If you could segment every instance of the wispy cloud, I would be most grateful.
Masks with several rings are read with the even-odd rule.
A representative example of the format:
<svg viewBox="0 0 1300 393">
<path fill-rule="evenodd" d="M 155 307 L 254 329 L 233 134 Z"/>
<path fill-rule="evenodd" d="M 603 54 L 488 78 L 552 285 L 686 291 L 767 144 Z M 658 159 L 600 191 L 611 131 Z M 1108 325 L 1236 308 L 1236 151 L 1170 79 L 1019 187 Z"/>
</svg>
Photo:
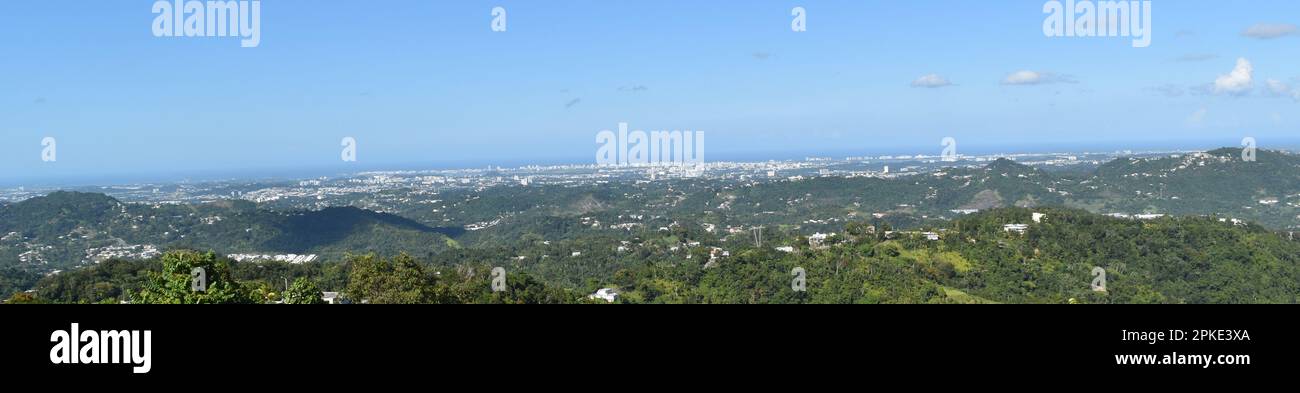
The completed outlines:
<svg viewBox="0 0 1300 393">
<path fill-rule="evenodd" d="M 1213 54 L 1187 54 L 1174 59 L 1174 60 L 1180 62 L 1199 62 L 1212 60 L 1220 58 L 1219 55 Z"/>
<path fill-rule="evenodd" d="M 629 86 L 621 86 L 616 89 L 620 92 L 640 92 L 647 91 L 648 87 L 641 85 L 633 85 Z"/>
<path fill-rule="evenodd" d="M 928 74 L 918 78 L 911 83 L 911 86 L 915 88 L 939 88 L 948 87 L 954 85 L 946 78 L 936 74 Z"/>
<path fill-rule="evenodd" d="M 1186 94 L 1186 90 L 1181 86 L 1173 84 L 1167 84 L 1148 88 L 1146 90 L 1160 94 L 1169 97 L 1180 97 Z"/>
<path fill-rule="evenodd" d="M 1191 114 L 1186 121 L 1188 126 L 1193 127 L 1199 127 L 1203 125 L 1205 120 L 1208 115 L 1208 109 L 1204 107 Z"/>
<path fill-rule="evenodd" d="M 1274 39 L 1293 35 L 1297 35 L 1300 31 L 1295 24 L 1287 24 L 1283 23 L 1277 24 L 1261 23 L 1250 27 L 1243 31 L 1242 35 L 1247 37 L 1259 39 Z"/>
<path fill-rule="evenodd" d="M 1041 72 L 1035 71 L 1023 70 L 1014 72 L 1005 77 L 1001 82 L 1002 85 L 1021 86 L 1026 86 L 1050 84 L 1061 83 L 1078 83 L 1073 78 L 1067 75 L 1061 75 L 1048 72 Z"/>
<path fill-rule="evenodd" d="M 765 52 L 755 52 L 750 55 L 755 59 L 761 61 L 766 60 L 773 56 L 772 55 L 772 54 Z"/>
<path fill-rule="evenodd" d="M 566 109 L 570 108 L 578 104 L 582 101 L 580 98 L 574 98 L 566 103 L 565 106 Z"/>
<path fill-rule="evenodd" d="M 1274 79 L 1268 79 L 1265 83 L 1266 90 L 1268 95 L 1274 97 L 1279 97 L 1290 98 L 1300 102 L 1300 88 L 1289 83 Z"/>
<path fill-rule="evenodd" d="M 1265 83 L 1268 93 L 1273 96 L 1284 96 L 1289 95 L 1291 91 L 1291 87 L 1286 83 L 1279 80 L 1273 79 L 1268 79 Z"/>
</svg>

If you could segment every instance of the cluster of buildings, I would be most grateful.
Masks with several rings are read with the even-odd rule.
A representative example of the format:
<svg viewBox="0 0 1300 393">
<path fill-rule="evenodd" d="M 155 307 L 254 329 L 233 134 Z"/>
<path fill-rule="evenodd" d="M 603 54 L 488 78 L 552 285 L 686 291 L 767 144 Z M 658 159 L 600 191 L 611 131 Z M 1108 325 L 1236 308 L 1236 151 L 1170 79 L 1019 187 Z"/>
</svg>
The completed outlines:
<svg viewBox="0 0 1300 393">
<path fill-rule="evenodd" d="M 82 262 L 89 262 L 98 263 L 106 260 L 115 259 L 149 259 L 161 256 L 161 252 L 155 245 L 122 245 L 87 249 L 85 252 L 85 260 Z"/>
<path fill-rule="evenodd" d="M 226 257 L 238 262 L 249 262 L 268 261 L 283 262 L 293 264 L 300 264 L 313 262 L 317 260 L 318 256 L 314 254 L 307 255 L 289 254 L 272 255 L 260 254 L 230 254 Z"/>
<path fill-rule="evenodd" d="M 1113 218 L 1129 219 L 1146 220 L 1152 220 L 1162 218 L 1166 216 L 1165 214 L 1137 214 L 1115 213 L 1110 213 L 1105 215 Z"/>
<path fill-rule="evenodd" d="M 494 227 L 500 224 L 503 220 L 503 218 L 498 218 L 491 221 L 479 222 L 465 225 L 464 228 L 469 231 L 477 231 Z"/>
</svg>

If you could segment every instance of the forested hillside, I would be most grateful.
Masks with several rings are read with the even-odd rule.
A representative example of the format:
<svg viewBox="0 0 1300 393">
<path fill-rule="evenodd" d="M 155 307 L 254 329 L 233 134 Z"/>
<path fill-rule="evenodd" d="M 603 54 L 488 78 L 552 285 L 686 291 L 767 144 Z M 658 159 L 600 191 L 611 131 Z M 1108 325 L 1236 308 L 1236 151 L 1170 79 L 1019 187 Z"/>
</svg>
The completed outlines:
<svg viewBox="0 0 1300 393">
<path fill-rule="evenodd" d="M 423 255 L 458 246 L 443 234 L 444 230 L 430 227 L 398 216 L 348 207 L 328 208 L 316 211 L 276 211 L 261 209 L 247 201 L 222 201 L 195 205 L 137 204 L 123 203 L 101 194 L 56 192 L 47 196 L 34 198 L 0 208 L 0 265 L 45 272 L 92 264 L 116 255 L 150 256 L 148 251 L 182 248 L 213 250 L 223 253 L 312 254 L 338 259 L 349 253 L 378 253 L 387 255 L 406 250 Z"/>
<path fill-rule="evenodd" d="M 1140 220 L 1112 218 L 1077 210 L 1007 208 L 976 214 L 922 231 L 890 231 L 886 223 L 865 221 L 847 224 L 843 231 L 821 241 L 796 234 L 773 234 L 762 248 L 746 241 L 711 239 L 700 233 L 644 233 L 638 252 L 607 250 L 619 243 L 599 238 L 579 238 L 562 245 L 533 244 L 505 250 L 445 253 L 423 260 L 404 255 L 391 258 L 363 255 L 321 264 L 236 263 L 208 254 L 176 252 L 145 262 L 112 261 L 42 279 L 25 301 L 76 302 L 158 302 L 148 288 L 172 288 L 165 280 L 189 280 L 184 274 L 159 275 L 179 260 L 198 260 L 251 295 L 231 298 L 243 302 L 273 302 L 289 281 L 304 279 L 321 291 L 337 291 L 360 303 L 565 303 L 591 301 L 585 296 L 602 287 L 618 290 L 621 303 L 1295 303 L 1300 292 L 1300 242 L 1258 226 L 1205 217 Z M 491 292 L 490 270 L 502 266 L 509 272 L 510 293 Z M 663 241 L 700 244 L 675 250 L 654 246 Z M 1095 289 L 1095 267 L 1105 270 L 1105 291 Z M 165 302 L 188 302 L 182 290 Z M 1008 224 L 1025 224 L 1024 233 L 1006 229 Z M 517 253 L 525 254 L 525 260 L 498 257 Z M 796 290 L 795 279 L 803 278 L 806 290 Z M 550 255 L 531 260 L 526 255 Z M 805 273 L 795 277 L 796 267 Z"/>
</svg>

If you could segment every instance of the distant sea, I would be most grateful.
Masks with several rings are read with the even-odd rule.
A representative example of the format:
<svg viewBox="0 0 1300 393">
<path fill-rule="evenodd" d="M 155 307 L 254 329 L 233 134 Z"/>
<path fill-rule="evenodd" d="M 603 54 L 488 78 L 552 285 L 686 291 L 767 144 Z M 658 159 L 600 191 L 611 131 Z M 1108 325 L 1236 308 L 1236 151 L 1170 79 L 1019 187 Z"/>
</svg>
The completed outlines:
<svg viewBox="0 0 1300 393">
<path fill-rule="evenodd" d="M 512 168 L 523 166 L 584 165 L 594 163 L 594 155 L 589 157 L 482 158 L 469 160 L 392 163 L 376 163 L 342 166 L 285 167 L 256 169 L 188 171 L 183 173 L 160 171 L 133 173 L 75 175 L 52 179 L 35 179 L 21 177 L 0 179 L 0 187 L 50 188 L 162 183 L 208 182 L 217 181 L 270 181 L 331 177 L 370 171 L 411 171 L 486 168 L 490 166 Z M 959 141 L 958 153 L 964 155 L 1014 154 L 1037 153 L 1097 153 L 1190 150 L 1210 150 L 1225 147 L 1240 147 L 1240 140 L 1218 139 L 1205 140 L 1124 142 L 1094 141 L 1089 142 L 1022 145 L 981 145 L 977 143 L 964 144 Z M 800 160 L 811 157 L 839 159 L 858 157 L 937 155 L 944 149 L 937 141 L 933 146 L 863 146 L 859 148 L 811 151 L 730 151 L 714 149 L 706 150 L 705 161 L 758 162 L 772 160 Z M 1259 148 L 1265 149 L 1300 150 L 1300 138 L 1288 140 L 1260 140 Z"/>
</svg>

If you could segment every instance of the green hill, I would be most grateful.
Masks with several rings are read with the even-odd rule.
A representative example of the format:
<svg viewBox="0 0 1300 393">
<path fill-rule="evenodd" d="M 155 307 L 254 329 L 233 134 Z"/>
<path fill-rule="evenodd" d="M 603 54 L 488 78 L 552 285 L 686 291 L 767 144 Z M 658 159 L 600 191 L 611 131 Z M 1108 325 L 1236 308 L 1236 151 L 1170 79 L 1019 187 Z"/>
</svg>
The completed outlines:
<svg viewBox="0 0 1300 393">
<path fill-rule="evenodd" d="M 145 244 L 161 250 L 177 248 L 213 250 L 219 253 L 273 254 L 317 254 L 321 257 L 341 257 L 348 253 L 376 253 L 387 255 L 393 250 L 404 250 L 423 257 L 445 250 L 452 244 L 441 231 L 402 217 L 349 207 L 287 212 L 260 210 L 247 201 L 225 202 L 196 205 L 148 205 L 123 203 L 101 194 L 57 192 L 0 208 L 0 265 L 17 266 L 39 270 L 63 269 L 99 261 L 91 253 L 111 254 L 114 249 L 141 250 Z"/>
</svg>

